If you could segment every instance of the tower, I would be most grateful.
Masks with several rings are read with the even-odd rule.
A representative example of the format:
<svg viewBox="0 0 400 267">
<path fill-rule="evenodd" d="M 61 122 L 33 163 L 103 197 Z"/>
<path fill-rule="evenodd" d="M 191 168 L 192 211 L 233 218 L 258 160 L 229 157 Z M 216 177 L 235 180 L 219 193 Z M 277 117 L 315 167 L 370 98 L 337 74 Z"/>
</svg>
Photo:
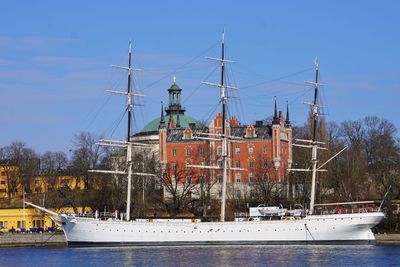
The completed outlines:
<svg viewBox="0 0 400 267">
<path fill-rule="evenodd" d="M 272 159 L 275 170 L 278 170 L 280 166 L 280 160 L 281 162 L 280 153 L 280 127 L 281 127 L 280 123 L 280 119 L 278 115 L 277 108 L 277 103 L 275 98 L 275 100 L 274 115 L 272 123 L 272 144 L 273 150 L 272 155 Z"/>
<path fill-rule="evenodd" d="M 292 163 L 292 131 L 290 119 L 289 114 L 289 105 L 287 100 L 287 109 L 285 122 L 285 126 L 287 137 L 288 142 L 287 159 L 287 167 L 288 171 L 291 167 Z"/>
<path fill-rule="evenodd" d="M 161 101 L 161 115 L 159 127 L 159 151 L 160 160 L 162 167 L 166 167 L 165 166 L 167 162 L 167 149 L 166 144 L 167 134 L 167 130 L 165 124 L 164 113 L 163 108 L 163 104 Z"/>
</svg>

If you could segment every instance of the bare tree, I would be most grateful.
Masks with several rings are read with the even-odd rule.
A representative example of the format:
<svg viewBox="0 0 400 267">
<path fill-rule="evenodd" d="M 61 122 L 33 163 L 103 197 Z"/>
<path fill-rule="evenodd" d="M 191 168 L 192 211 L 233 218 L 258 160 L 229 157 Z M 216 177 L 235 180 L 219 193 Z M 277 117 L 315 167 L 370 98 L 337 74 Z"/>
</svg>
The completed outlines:
<svg viewBox="0 0 400 267">
<path fill-rule="evenodd" d="M 180 212 L 188 210 L 193 200 L 192 198 L 192 194 L 196 185 L 196 178 L 193 169 L 187 169 L 178 165 L 178 163 L 174 163 L 170 164 L 168 163 L 165 169 L 161 175 L 161 181 L 163 185 L 165 190 L 164 201 L 165 206 L 167 210 L 172 216 L 176 216 Z"/>
<path fill-rule="evenodd" d="M 30 186 L 31 178 L 36 175 L 39 169 L 39 159 L 37 155 L 33 149 L 27 148 L 25 144 L 21 142 L 13 142 L 11 145 L 7 146 L 2 149 L 2 156 L 8 161 L 7 166 L 5 166 L 5 170 L 7 179 L 8 195 L 10 200 L 15 192 L 17 194 L 18 186 L 22 185 L 29 194 L 30 190 Z"/>
<path fill-rule="evenodd" d="M 78 177 L 82 177 L 86 189 L 90 188 L 92 175 L 87 170 L 94 169 L 98 166 L 102 159 L 104 155 L 104 149 L 97 145 L 96 143 L 99 138 L 97 136 L 87 132 L 83 132 L 75 136 L 74 144 L 75 148 L 72 152 L 71 168 L 74 174 Z"/>
<path fill-rule="evenodd" d="M 277 179 L 271 179 L 269 173 L 271 173 L 273 166 L 266 161 L 261 159 L 256 162 L 255 166 L 254 177 L 254 193 L 258 199 L 262 200 L 263 204 L 268 205 L 275 204 L 279 204 L 282 193 L 284 186 L 283 184 L 279 183 Z"/>
</svg>

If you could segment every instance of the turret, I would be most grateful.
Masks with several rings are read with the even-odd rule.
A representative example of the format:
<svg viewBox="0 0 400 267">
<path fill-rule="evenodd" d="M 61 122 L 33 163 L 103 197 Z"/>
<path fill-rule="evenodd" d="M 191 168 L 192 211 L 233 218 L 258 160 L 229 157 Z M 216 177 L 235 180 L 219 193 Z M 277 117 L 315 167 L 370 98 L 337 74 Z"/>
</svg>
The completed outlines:
<svg viewBox="0 0 400 267">
<path fill-rule="evenodd" d="M 286 131 L 288 143 L 288 147 L 287 164 L 287 168 L 290 169 L 292 165 L 292 131 L 290 119 L 289 114 L 289 106 L 287 101 L 287 108 L 285 124 Z"/>
<path fill-rule="evenodd" d="M 186 109 L 181 106 L 181 95 L 182 89 L 177 85 L 176 81 L 176 77 L 173 77 L 173 83 L 169 89 L 168 88 L 169 98 L 169 104 L 167 108 L 166 109 L 166 113 L 168 116 L 172 116 L 174 114 L 179 114 L 184 115 Z"/>
<path fill-rule="evenodd" d="M 159 151 L 160 161 L 162 165 L 162 168 L 164 168 L 167 162 L 167 151 L 166 144 L 167 130 L 165 126 L 165 121 L 163 107 L 163 102 L 160 103 L 162 103 L 161 108 L 161 115 L 159 127 Z"/>
<path fill-rule="evenodd" d="M 165 121 L 163 107 L 163 102 L 161 102 L 161 113 L 160 120 L 159 129 L 161 129 L 165 128 Z"/>
<path fill-rule="evenodd" d="M 274 114 L 272 123 L 273 125 L 275 124 L 279 124 L 280 122 L 279 115 L 278 117 L 277 105 L 276 96 L 275 99 Z"/>
<path fill-rule="evenodd" d="M 280 119 L 278 115 L 276 98 L 275 100 L 274 113 L 274 115 L 272 125 L 272 145 L 273 149 L 272 154 L 272 159 L 275 170 L 278 170 L 280 166 L 280 160 L 281 162 L 280 153 L 280 130 L 281 132 L 280 126 L 281 128 Z"/>
<path fill-rule="evenodd" d="M 291 126 L 291 124 L 289 114 L 289 108 L 288 101 L 286 101 L 287 105 L 287 109 L 285 122 L 285 126 L 286 128 L 290 128 Z"/>
</svg>

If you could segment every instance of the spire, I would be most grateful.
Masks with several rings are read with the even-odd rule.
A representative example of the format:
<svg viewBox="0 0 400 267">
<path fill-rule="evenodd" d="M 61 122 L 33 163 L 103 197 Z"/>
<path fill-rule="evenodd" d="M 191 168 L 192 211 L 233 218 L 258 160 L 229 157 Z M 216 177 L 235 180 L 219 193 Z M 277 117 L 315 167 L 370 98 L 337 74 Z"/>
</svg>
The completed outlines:
<svg viewBox="0 0 400 267">
<path fill-rule="evenodd" d="M 165 121 L 163 107 L 163 103 L 161 100 L 161 113 L 160 120 L 159 129 L 161 129 L 165 128 Z"/>
<path fill-rule="evenodd" d="M 272 124 L 280 124 L 280 120 L 278 116 L 277 107 L 277 105 L 276 96 L 274 97 L 275 99 L 274 114 Z"/>
<path fill-rule="evenodd" d="M 179 114 L 178 112 L 177 117 L 176 127 L 179 128 L 181 127 L 179 115 Z"/>
<path fill-rule="evenodd" d="M 286 127 L 290 127 L 291 126 L 290 122 L 289 111 L 289 106 L 288 101 L 286 101 L 287 107 L 286 117 L 285 124 Z"/>
</svg>

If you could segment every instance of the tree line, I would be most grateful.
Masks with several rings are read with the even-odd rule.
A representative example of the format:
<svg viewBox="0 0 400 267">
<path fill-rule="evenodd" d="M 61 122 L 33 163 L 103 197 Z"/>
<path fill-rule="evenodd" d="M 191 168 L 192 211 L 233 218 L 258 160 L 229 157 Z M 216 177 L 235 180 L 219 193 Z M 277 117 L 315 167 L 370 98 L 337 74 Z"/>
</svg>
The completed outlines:
<svg viewBox="0 0 400 267">
<path fill-rule="evenodd" d="M 8 201 L 12 201 L 19 184 L 23 185 L 28 196 L 38 200 L 45 199 L 45 204 L 54 207 L 89 207 L 93 210 L 115 210 L 124 211 L 126 207 L 127 176 L 93 173 L 88 171 L 92 169 L 125 169 L 124 151 L 96 146 L 98 136 L 87 132 L 76 135 L 69 156 L 64 152 L 46 152 L 40 155 L 20 141 L 0 148 L 0 160 L 7 175 Z M 326 122 L 323 118 L 319 120 L 317 139 L 325 143 L 326 150 L 319 151 L 319 164 L 323 163 L 345 147 L 346 150 L 334 158 L 324 167 L 328 171 L 317 174 L 317 203 L 375 200 L 381 200 L 389 188 L 391 189 L 385 205 L 388 215 L 387 228 L 398 228 L 398 218 L 394 213 L 392 200 L 400 198 L 400 146 L 396 127 L 386 119 L 373 116 L 369 116 L 359 120 L 348 120 L 341 122 Z M 219 213 L 218 192 L 214 190 L 220 179 L 209 171 L 196 171 L 188 169 L 184 166 L 160 166 L 157 155 L 150 153 L 136 153 L 134 157 L 134 172 L 146 172 L 155 174 L 155 179 L 136 175 L 133 179 L 132 198 L 132 214 L 137 217 L 157 214 L 159 216 L 166 214 L 175 216 L 183 212 L 189 212 L 198 216 L 217 217 Z M 229 184 L 228 191 L 227 215 L 232 218 L 236 212 L 246 212 L 249 206 L 286 204 L 294 208 L 297 204 L 306 208 L 309 203 L 310 173 L 288 173 L 282 183 L 269 179 L 269 173 L 274 170 L 272 164 L 261 159 L 261 155 L 256 163 L 248 186 Z M 293 167 L 309 168 L 310 164 L 310 151 L 293 147 Z M 293 127 L 293 138 L 310 139 L 312 133 L 310 119 L 305 125 Z M 45 177 L 46 185 L 49 190 L 39 193 L 32 192 L 32 179 L 38 176 Z M 62 175 L 75 177 L 82 188 L 74 187 L 67 183 L 62 186 L 56 186 L 57 180 Z M 18 166 L 18 171 L 13 166 Z"/>
</svg>

